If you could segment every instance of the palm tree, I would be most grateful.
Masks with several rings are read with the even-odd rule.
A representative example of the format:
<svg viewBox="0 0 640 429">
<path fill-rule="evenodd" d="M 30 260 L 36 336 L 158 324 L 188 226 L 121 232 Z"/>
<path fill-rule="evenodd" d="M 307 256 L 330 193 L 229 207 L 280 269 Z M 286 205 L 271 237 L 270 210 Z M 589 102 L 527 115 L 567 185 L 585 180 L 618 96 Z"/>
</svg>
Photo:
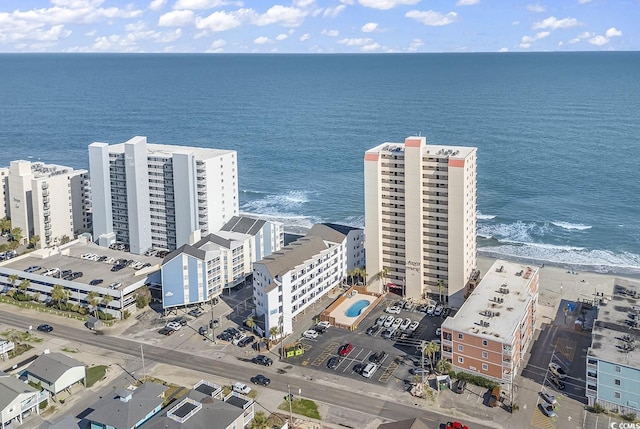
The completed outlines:
<svg viewBox="0 0 640 429">
<path fill-rule="evenodd" d="M 253 329 L 256 325 L 255 317 L 252 315 L 245 320 L 245 325 L 251 329 L 251 330 L 253 334 Z"/>
<path fill-rule="evenodd" d="M 263 411 L 259 411 L 255 412 L 254 417 L 249 426 L 249 429 L 267 429 L 269 428 L 268 417 Z"/>
<path fill-rule="evenodd" d="M 29 244 L 32 248 L 36 248 L 38 243 L 40 242 L 40 238 L 39 235 L 33 235 L 29 240 Z"/>
<path fill-rule="evenodd" d="M 445 287 L 444 283 L 441 279 L 437 281 L 437 285 L 439 290 L 440 300 L 441 304 L 443 302 L 443 298 L 442 296 L 445 289 Z"/>
<path fill-rule="evenodd" d="M 94 312 L 94 316 L 97 317 L 97 307 L 100 301 L 99 300 L 99 294 L 95 291 L 91 291 L 87 294 L 86 299 L 87 301 L 92 308 Z"/>
<path fill-rule="evenodd" d="M 30 285 L 30 280 L 26 279 L 23 279 L 20 283 L 18 287 L 20 291 L 24 294 L 26 294 L 26 292 Z"/>
<path fill-rule="evenodd" d="M 16 288 L 16 283 L 19 278 L 19 276 L 15 274 L 11 274 L 13 275 L 8 276 L 8 279 L 14 289 Z"/>
<path fill-rule="evenodd" d="M 436 367 L 436 369 L 438 373 L 443 374 L 449 374 L 453 369 L 452 363 L 449 360 L 445 359 L 441 359 L 437 362 Z"/>
<path fill-rule="evenodd" d="M 60 240 L 60 244 L 64 245 L 70 242 L 70 238 L 66 235 L 63 235 Z"/>
<path fill-rule="evenodd" d="M 383 266 L 381 271 L 376 274 L 376 277 L 378 281 L 382 282 L 382 288 L 383 292 L 386 292 L 386 277 L 387 277 L 389 273 L 389 269 L 388 268 Z"/>
<path fill-rule="evenodd" d="M 278 327 L 274 326 L 275 327 L 271 327 L 269 331 L 270 339 L 272 341 L 277 337 L 280 331 L 280 330 Z"/>
<path fill-rule="evenodd" d="M 112 295 L 106 294 L 102 296 L 101 303 L 103 305 L 105 312 L 104 310 L 105 315 L 107 313 L 106 310 L 109 304 L 113 299 Z"/>
<path fill-rule="evenodd" d="M 11 229 L 11 220 L 6 217 L 2 217 L 4 218 L 0 219 L 0 230 L 1 232 L 10 231 Z"/>
<path fill-rule="evenodd" d="M 436 343 L 432 342 L 428 342 L 425 346 L 423 351 L 424 355 L 428 357 L 430 362 L 430 367 L 432 371 L 434 369 L 433 365 L 433 361 L 435 356 L 440 350 L 440 346 Z"/>
<path fill-rule="evenodd" d="M 11 236 L 13 240 L 14 241 L 16 241 L 19 245 L 21 242 L 23 237 L 22 236 L 22 232 L 21 228 L 17 227 L 11 229 Z"/>
<path fill-rule="evenodd" d="M 58 284 L 54 285 L 51 291 L 51 299 L 57 303 L 58 310 L 59 309 L 61 309 L 61 303 L 67 296 L 63 287 L 63 286 L 62 286 Z"/>
</svg>

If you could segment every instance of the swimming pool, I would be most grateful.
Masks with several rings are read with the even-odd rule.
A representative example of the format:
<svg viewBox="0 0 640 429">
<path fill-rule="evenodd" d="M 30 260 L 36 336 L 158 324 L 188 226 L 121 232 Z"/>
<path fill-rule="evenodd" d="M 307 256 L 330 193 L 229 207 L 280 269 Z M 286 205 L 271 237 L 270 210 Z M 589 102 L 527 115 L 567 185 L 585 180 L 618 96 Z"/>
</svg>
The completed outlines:
<svg viewBox="0 0 640 429">
<path fill-rule="evenodd" d="M 364 300 L 359 300 L 354 303 L 345 311 L 345 315 L 348 317 L 355 317 L 359 316 L 361 312 L 365 307 L 369 306 L 370 302 L 369 300 L 363 299 Z"/>
</svg>

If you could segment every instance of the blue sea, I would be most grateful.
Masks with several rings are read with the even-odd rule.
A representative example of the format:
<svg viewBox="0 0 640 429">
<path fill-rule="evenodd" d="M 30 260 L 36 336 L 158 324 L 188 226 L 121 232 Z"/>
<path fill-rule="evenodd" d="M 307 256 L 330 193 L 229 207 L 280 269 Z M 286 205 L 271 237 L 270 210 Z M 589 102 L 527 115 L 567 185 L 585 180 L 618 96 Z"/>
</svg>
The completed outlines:
<svg viewBox="0 0 640 429">
<path fill-rule="evenodd" d="M 430 143 L 474 146 L 478 148 L 478 228 L 480 253 L 603 272 L 640 274 L 640 52 L 563 53 L 323 55 L 0 54 L 0 166 L 19 158 L 84 168 L 88 166 L 87 146 L 94 141 L 118 143 L 137 135 L 147 136 L 150 142 L 232 149 L 238 152 L 241 211 L 283 221 L 289 228 L 304 228 L 323 221 L 363 226 L 363 154 L 367 149 L 387 141 L 400 142 L 410 135 L 424 135 Z"/>
</svg>

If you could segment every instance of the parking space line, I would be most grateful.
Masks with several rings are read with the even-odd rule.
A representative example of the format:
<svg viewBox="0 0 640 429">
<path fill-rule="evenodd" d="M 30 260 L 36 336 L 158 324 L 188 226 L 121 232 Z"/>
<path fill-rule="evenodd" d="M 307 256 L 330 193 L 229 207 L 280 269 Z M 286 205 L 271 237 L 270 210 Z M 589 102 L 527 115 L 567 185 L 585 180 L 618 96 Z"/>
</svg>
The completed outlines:
<svg viewBox="0 0 640 429">
<path fill-rule="evenodd" d="M 332 354 L 335 349 L 341 344 L 337 343 L 333 342 L 334 343 L 330 343 L 316 358 L 316 359 L 311 362 L 311 365 L 318 366 L 320 366 L 327 357 Z"/>
<path fill-rule="evenodd" d="M 397 361 L 394 359 L 385 370 L 381 376 L 379 377 L 379 381 L 384 383 L 388 382 L 392 375 L 399 365 Z"/>
<path fill-rule="evenodd" d="M 564 338 L 557 338 L 556 343 L 556 351 L 563 355 L 568 361 L 573 362 L 574 357 L 576 350 L 576 345 L 577 345 L 576 341 Z"/>
<path fill-rule="evenodd" d="M 551 420 L 555 421 L 555 417 L 554 420 L 544 415 L 536 405 L 531 421 L 531 426 L 541 429 L 555 429 L 555 426 Z"/>
</svg>

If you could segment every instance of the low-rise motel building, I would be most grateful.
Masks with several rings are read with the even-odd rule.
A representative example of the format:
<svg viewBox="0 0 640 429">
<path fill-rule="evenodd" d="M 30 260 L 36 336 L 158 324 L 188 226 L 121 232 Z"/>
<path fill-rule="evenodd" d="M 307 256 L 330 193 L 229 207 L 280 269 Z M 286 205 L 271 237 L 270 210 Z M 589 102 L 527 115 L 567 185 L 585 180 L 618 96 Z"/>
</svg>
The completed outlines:
<svg viewBox="0 0 640 429">
<path fill-rule="evenodd" d="M 447 318 L 442 325 L 442 357 L 451 361 L 455 371 L 461 371 L 482 376 L 502 384 L 509 389 L 533 337 L 537 310 L 539 289 L 539 271 L 537 267 L 501 260 L 497 260 L 469 296 L 455 316 Z"/>
</svg>

